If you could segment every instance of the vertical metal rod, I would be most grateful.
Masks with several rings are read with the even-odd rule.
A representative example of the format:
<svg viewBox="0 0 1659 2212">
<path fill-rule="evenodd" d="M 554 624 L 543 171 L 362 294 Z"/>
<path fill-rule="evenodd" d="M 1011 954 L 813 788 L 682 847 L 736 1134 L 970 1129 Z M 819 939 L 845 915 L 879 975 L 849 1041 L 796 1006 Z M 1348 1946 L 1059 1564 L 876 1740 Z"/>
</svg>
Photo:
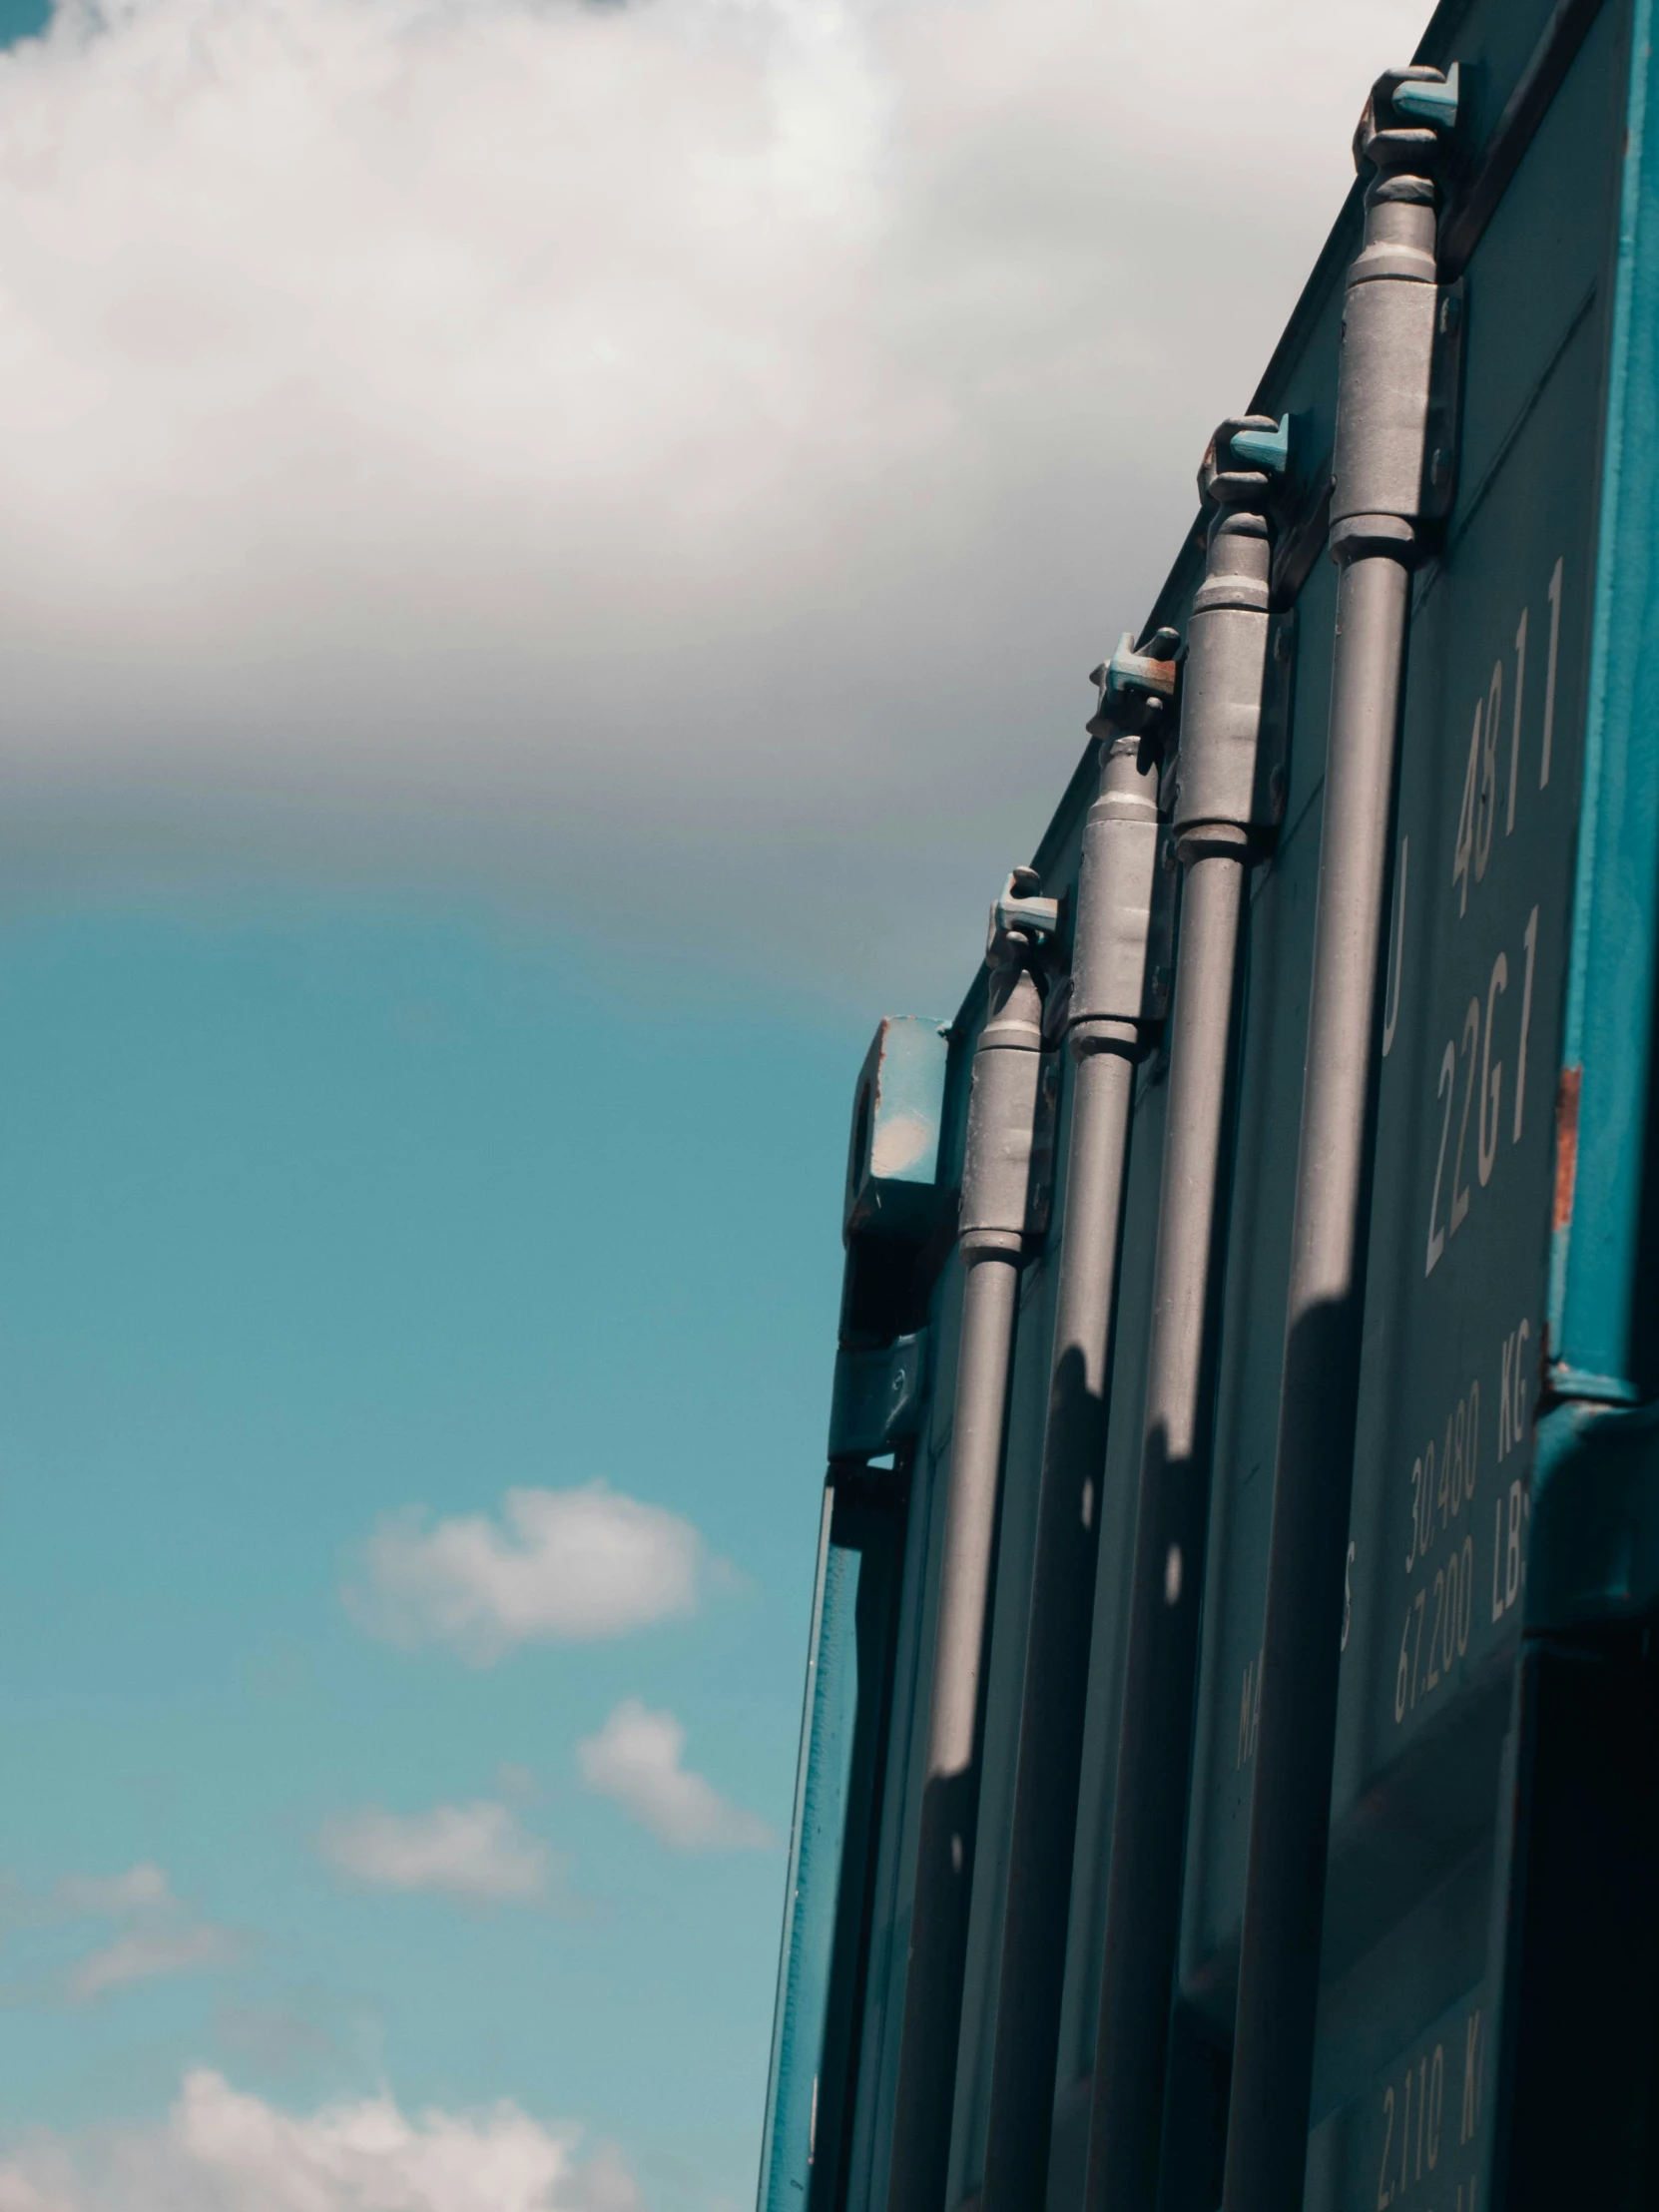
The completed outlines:
<svg viewBox="0 0 1659 2212">
<path fill-rule="evenodd" d="M 1068 1035 L 1074 1066 L 1055 1330 L 1040 1486 L 996 2009 L 981 2212 L 1027 2212 L 1045 2199 L 1088 1675 L 1123 1206 L 1136 1068 L 1162 1009 L 1168 978 L 1156 972 L 1151 913 L 1162 860 L 1158 801 L 1162 702 L 1174 689 L 1174 665 L 1128 656 L 1161 671 L 1124 695 L 1130 670 L 1120 650 L 1114 715 L 1151 726 L 1141 738 L 1110 729 L 1103 744 L 1101 791 L 1086 825 Z"/>
<path fill-rule="evenodd" d="M 1169 1102 L 1127 1657 L 1123 1690 L 1096 2064 L 1091 2097 L 1087 2206 L 1151 2206 L 1155 2200 L 1167 2040 L 1179 1920 L 1189 1772 L 1189 1746 L 1211 1450 L 1214 1357 L 1210 1260 L 1224 1210 L 1219 1171 L 1223 1121 L 1234 1038 L 1234 962 L 1246 872 L 1241 854 L 1209 856 L 1191 866 L 1185 886 L 1172 1038 Z"/>
<path fill-rule="evenodd" d="M 1024 965 L 992 968 L 989 1015 L 975 1051 L 961 1204 L 959 1250 L 965 1271 L 918 1848 L 887 2196 L 890 2212 L 940 2212 L 946 2183 L 979 1793 L 983 1670 L 989 1643 L 992 1582 L 1020 1270 L 1024 1262 L 1042 1049 L 1040 995 Z M 1017 959 L 1027 941 L 1016 932 L 993 936 L 993 958 Z"/>
<path fill-rule="evenodd" d="M 1409 127 L 1417 117 L 1452 122 L 1456 87 L 1420 67 L 1379 80 L 1356 141 L 1357 158 L 1379 171 L 1367 194 L 1365 247 L 1349 273 L 1339 393 L 1332 554 L 1341 563 L 1309 1024 L 1270 1548 L 1260 1725 L 1255 1763 L 1224 2194 L 1224 2212 L 1297 2212 L 1303 2198 L 1326 1875 L 1344 1580 L 1360 1367 L 1381 1022 L 1384 916 L 1398 717 L 1421 492 L 1436 309 L 1434 129 Z"/>
<path fill-rule="evenodd" d="M 1126 1157 L 1139 1046 L 1132 1042 L 1116 1049 L 1088 1046 L 1077 1062 L 1067 1188 L 1068 1252 L 1077 1207 L 1079 1263 L 1070 1286 L 1062 1279 L 1036 1541 L 997 2001 L 982 2201 L 986 2211 L 1043 2203 L 1054 2090 L 1107 1421 L 1107 1390 Z"/>
<path fill-rule="evenodd" d="M 1268 436 L 1276 426 L 1249 418 L 1222 425 L 1201 470 L 1200 485 L 1210 512 L 1205 581 L 1194 601 L 1175 814 L 1177 848 L 1186 870 L 1171 1041 L 1169 1089 L 1145 1398 L 1142 1450 L 1085 2198 L 1091 2210 L 1156 2204 L 1170 2018 L 1178 1949 L 1195 1687 L 1214 1438 L 1216 1381 L 1230 1188 L 1230 1128 L 1239 1007 L 1239 947 L 1250 868 L 1284 790 L 1262 774 L 1263 707 L 1270 659 L 1268 474 L 1242 465 L 1235 439 L 1284 455 Z"/>
</svg>

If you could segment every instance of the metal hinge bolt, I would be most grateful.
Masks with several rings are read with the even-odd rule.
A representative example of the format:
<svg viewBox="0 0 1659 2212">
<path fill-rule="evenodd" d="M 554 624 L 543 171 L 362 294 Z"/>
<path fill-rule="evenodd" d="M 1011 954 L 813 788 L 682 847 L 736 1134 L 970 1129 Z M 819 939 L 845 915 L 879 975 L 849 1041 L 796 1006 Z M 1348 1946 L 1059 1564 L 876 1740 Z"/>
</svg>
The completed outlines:
<svg viewBox="0 0 1659 2212">
<path fill-rule="evenodd" d="M 1233 429 L 1229 440 L 1234 458 L 1246 466 L 1282 476 L 1288 473 L 1290 464 L 1291 418 L 1287 413 L 1271 429 L 1248 425 Z"/>
<path fill-rule="evenodd" d="M 1095 731 L 1108 723 L 1125 732 L 1146 731 L 1159 722 L 1175 694 L 1180 636 L 1174 629 L 1160 628 L 1137 651 L 1133 634 L 1126 631 L 1113 655 L 1090 672 L 1089 680 L 1100 692 L 1099 706 L 1088 727 Z"/>
<path fill-rule="evenodd" d="M 1041 875 L 1031 867 L 1023 866 L 1012 869 L 1003 890 L 991 907 L 987 944 L 993 947 L 1011 937 L 1016 944 L 1042 937 L 1054 939 L 1060 926 L 1060 899 L 1039 895 Z"/>
<path fill-rule="evenodd" d="M 1459 101 L 1459 65 L 1453 61 L 1441 80 L 1427 74 L 1402 76 L 1391 91 L 1391 106 L 1397 117 L 1449 133 L 1456 125 Z"/>
</svg>

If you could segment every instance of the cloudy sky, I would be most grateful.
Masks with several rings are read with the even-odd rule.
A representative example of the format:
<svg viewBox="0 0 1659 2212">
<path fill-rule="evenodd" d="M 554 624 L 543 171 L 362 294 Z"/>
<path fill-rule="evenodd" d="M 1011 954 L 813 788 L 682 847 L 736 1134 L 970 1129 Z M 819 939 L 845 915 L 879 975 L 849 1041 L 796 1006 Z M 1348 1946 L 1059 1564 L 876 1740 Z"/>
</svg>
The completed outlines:
<svg viewBox="0 0 1659 2212">
<path fill-rule="evenodd" d="M 73 0 L 0 4 L 0 2212 L 707 2212 L 753 2194 L 838 1267 L 836 1200 L 849 1082 L 875 1016 L 955 1006 L 1000 872 L 1029 850 L 1081 748 L 1089 666 L 1147 607 L 1192 513 L 1194 467 L 1215 419 L 1243 405 L 1349 181 L 1349 132 L 1371 77 L 1414 46 L 1425 0 Z"/>
</svg>

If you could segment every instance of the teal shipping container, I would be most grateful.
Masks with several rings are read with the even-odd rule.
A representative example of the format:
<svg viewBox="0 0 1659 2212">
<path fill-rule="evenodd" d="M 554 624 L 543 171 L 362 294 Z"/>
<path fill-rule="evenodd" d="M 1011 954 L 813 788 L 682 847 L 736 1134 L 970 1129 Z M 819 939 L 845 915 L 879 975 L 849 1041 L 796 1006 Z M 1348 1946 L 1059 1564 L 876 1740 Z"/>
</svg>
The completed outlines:
<svg viewBox="0 0 1659 2212">
<path fill-rule="evenodd" d="M 994 892 L 986 955 L 954 1020 L 883 1020 L 855 1087 L 842 1227 L 846 1258 L 760 2190 L 762 2212 L 1507 2212 L 1659 2202 L 1659 80 L 1653 0 L 1444 0 L 1411 60 L 1376 85 L 1356 134 L 1357 183 L 1258 388 L 1204 456 L 1199 517 L 1146 615 L 1079 691 L 1089 742 L 1036 852 Z"/>
</svg>

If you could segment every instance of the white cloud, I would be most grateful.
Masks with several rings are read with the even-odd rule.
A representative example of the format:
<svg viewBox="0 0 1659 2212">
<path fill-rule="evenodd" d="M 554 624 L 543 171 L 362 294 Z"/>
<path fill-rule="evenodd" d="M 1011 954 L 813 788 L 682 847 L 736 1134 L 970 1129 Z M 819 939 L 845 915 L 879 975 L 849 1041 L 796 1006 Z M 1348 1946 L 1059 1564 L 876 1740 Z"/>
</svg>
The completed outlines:
<svg viewBox="0 0 1659 2212">
<path fill-rule="evenodd" d="M 61 1877 L 53 1886 L 52 1896 L 55 1906 L 70 1916 L 121 1917 L 138 1911 L 170 1909 L 175 1905 L 166 1873 L 154 1863 L 142 1863 L 113 1878 Z"/>
<path fill-rule="evenodd" d="M 488 1665 L 517 1643 L 605 1638 L 696 1612 L 708 1562 L 698 1531 L 679 1515 L 594 1484 L 574 1490 L 512 1489 L 505 1496 L 499 1521 L 477 1515 L 431 1521 L 417 1507 L 382 1521 L 367 1540 L 365 1582 L 346 1591 L 347 1604 L 365 1629 L 405 1646 L 445 1642 L 473 1663 Z"/>
<path fill-rule="evenodd" d="M 585 1787 L 615 1800 L 662 1842 L 674 1848 L 725 1850 L 771 1847 L 777 1840 L 770 1828 L 756 1816 L 728 1802 L 706 1778 L 683 1767 L 686 1728 L 669 1712 L 648 1710 L 640 1700 L 630 1698 L 615 1708 L 596 1735 L 581 1742 L 577 1750 Z"/>
<path fill-rule="evenodd" d="M 204 1922 L 182 1920 L 172 1925 L 162 1925 L 130 1931 L 79 1961 L 68 1976 L 68 1992 L 73 1998 L 85 2001 L 125 1985 L 230 1963 L 240 1954 L 241 1946 L 229 1932 Z"/>
<path fill-rule="evenodd" d="M 117 1934 L 71 1965 L 64 1982 L 65 1993 L 74 2001 L 85 2002 L 131 1984 L 233 1963 L 246 1946 L 234 1932 L 211 1923 L 175 1896 L 164 1870 L 151 1863 L 142 1863 L 113 1878 L 62 1877 L 52 1886 L 49 1917 L 70 1920 L 95 1919 L 117 1923 Z"/>
<path fill-rule="evenodd" d="M 546 1893 L 551 1857 L 545 1844 L 527 1834 L 511 1811 L 502 1804 L 484 1801 L 461 1806 L 440 1805 L 420 1815 L 402 1816 L 374 1808 L 330 1820 L 319 1835 L 318 1850 L 335 1868 L 366 1886 L 404 1892 L 436 1892 L 478 1903 L 535 1901 Z"/>
<path fill-rule="evenodd" d="M 430 2110 L 411 2119 L 385 2094 L 296 2116 L 234 2088 L 216 2071 L 190 2072 L 164 2125 L 104 2130 L 80 2141 L 34 2130 L 0 2158 L 0 2212 L 636 2212 L 642 2201 L 620 2154 L 604 2145 L 580 2161 L 576 2128 L 543 2126 L 507 2100 L 469 2114 Z"/>
<path fill-rule="evenodd" d="M 15 434 L 0 449 L 8 830 L 26 866 L 198 865 L 206 852 L 359 870 L 374 851 L 519 887 L 627 932 L 891 963 L 895 903 L 942 891 L 964 957 L 990 875 L 1024 851 L 1081 744 L 1085 669 L 1119 626 L 1142 615 L 1192 509 L 1195 463 L 1215 419 L 1243 404 L 1348 183 L 1348 136 L 1371 76 L 1411 47 L 1428 0 L 676 0 L 607 8 L 524 0 L 65 0 L 51 35 L 0 60 L 0 373 Z M 735 865 L 760 928 L 731 930 Z"/>
</svg>

